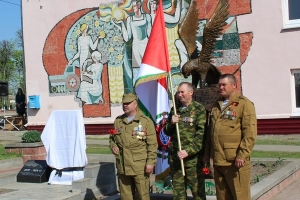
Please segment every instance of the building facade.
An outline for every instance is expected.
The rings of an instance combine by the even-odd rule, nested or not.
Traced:
[[[121,102],[123,93],[134,92],[134,83],[147,43],[155,17],[156,8],[156,1],[152,0],[137,1],[133,0],[117,1],[92,0],[78,1],[71,0],[31,1],[22,0],[22,18],[26,75],[27,97],[38,95],[40,99],[40,109],[28,107],[28,129],[43,129],[52,110],[82,110],[87,134],[102,134],[107,133],[116,117],[123,113]],[[300,59],[298,55],[300,51],[300,46],[296,44],[300,39],[300,16],[293,8],[300,8],[296,0],[247,0],[241,1],[229,0],[229,15],[226,26],[217,41],[211,62],[223,73],[234,73],[238,80],[239,91],[253,101],[256,108],[259,127],[259,133],[300,133],[299,121],[300,111]],[[189,7],[190,1],[178,0],[170,0],[163,3],[165,22],[174,90],[181,81],[191,81],[191,77],[184,79],[180,72],[181,67],[189,58],[186,48],[178,34],[178,29]],[[199,25],[196,37],[197,49],[201,52],[203,37],[203,29],[217,4],[218,0],[197,0]]]

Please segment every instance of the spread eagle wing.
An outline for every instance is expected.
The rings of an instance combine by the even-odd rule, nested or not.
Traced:
[[[196,48],[197,48],[196,43],[196,36],[198,28],[198,12],[196,0],[192,0],[190,4],[189,8],[185,17],[181,24],[178,32],[180,37],[184,44],[190,57]]]
[[[211,54],[213,53],[216,42],[216,40],[219,36],[224,26],[227,24],[226,21],[228,17],[229,11],[228,12],[229,5],[228,0],[219,0],[219,2],[211,17],[208,20],[204,28],[203,35],[203,40],[202,49],[200,55],[200,61],[203,62],[209,63],[211,58]]]

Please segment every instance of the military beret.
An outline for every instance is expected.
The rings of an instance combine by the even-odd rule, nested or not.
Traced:
[[[132,93],[127,93],[129,94],[124,94],[122,99],[122,103],[127,103],[131,102],[135,100],[137,100],[137,96],[136,95]]]

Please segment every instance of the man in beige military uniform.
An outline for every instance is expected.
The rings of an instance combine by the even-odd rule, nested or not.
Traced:
[[[136,198],[138,200],[150,200],[149,191],[149,187],[150,183],[149,176],[153,171],[154,165],[155,167],[157,146],[156,135],[154,124],[152,120],[141,113],[138,108],[137,98],[135,94],[130,93],[128,94],[124,94],[122,102],[124,114],[117,117],[114,123],[114,130],[111,131],[110,142],[110,147],[112,152],[116,157],[116,162],[118,174],[118,178],[121,197],[122,200],[132,200]]]
[[[214,170],[214,176],[216,187],[216,195],[218,200],[251,200],[250,189],[250,157],[255,141],[257,133],[257,123],[255,109],[253,103],[245,97],[237,93],[236,78],[231,74],[223,74],[219,79],[219,89],[221,97],[212,107],[209,124],[208,134],[206,138],[204,162],[208,163],[210,156],[213,160]]]

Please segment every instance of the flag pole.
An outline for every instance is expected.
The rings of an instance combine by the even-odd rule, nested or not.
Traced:
[[[173,106],[174,111],[174,115],[177,115],[176,106],[175,100],[174,98],[173,87],[171,75],[171,71],[170,69],[168,73],[169,77],[169,81],[171,93]],[[180,136],[178,123],[174,124],[176,125],[176,131],[178,143],[179,152],[180,151],[182,150]],[[180,160],[181,163],[182,175],[185,176],[185,172],[184,167],[183,159]]]
[[[168,46],[166,40],[167,42],[167,38],[165,28],[165,23],[163,11],[163,5],[162,7],[163,2],[164,1],[160,0],[159,7],[159,11],[161,15],[161,20],[162,20],[161,24],[164,31],[162,31],[163,37],[165,41],[164,44],[165,46],[164,51],[165,49],[166,58],[166,62],[169,67],[168,71],[169,81],[171,92],[172,99],[174,111],[174,114],[177,115],[176,106],[173,91],[173,86],[172,81],[170,64],[169,57]],[[179,152],[180,151],[182,150],[180,136],[179,131],[179,127],[177,122],[176,125],[176,131],[178,143]],[[182,175],[185,176],[185,173],[183,159],[181,159],[180,162],[181,163]]]

